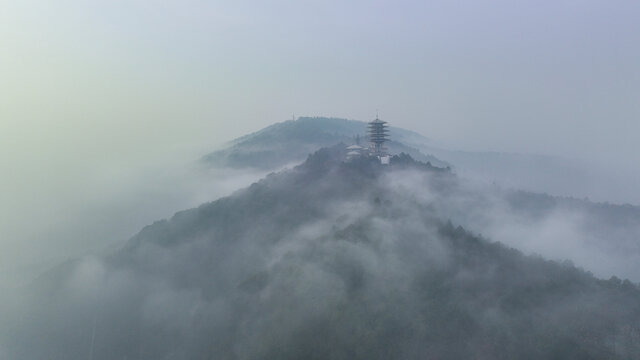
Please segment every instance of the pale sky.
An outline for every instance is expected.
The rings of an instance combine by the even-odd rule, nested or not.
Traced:
[[[636,1],[348,1],[83,1],[3,0],[0,10],[2,133],[13,138],[75,152],[79,147],[108,157],[130,156],[132,151],[157,153],[159,144],[215,143],[297,115],[328,115],[369,120],[378,108],[382,117],[399,126],[416,130],[427,136],[483,149],[577,155],[607,152],[616,157],[637,150],[637,134],[640,129],[640,4]]]
[[[632,167],[640,163],[640,1],[575,0],[523,1],[333,1],[75,0],[0,0],[0,185],[4,193],[0,209],[0,236],[17,243],[28,237],[40,237],[65,218],[75,218],[78,213],[122,190],[137,169],[192,160],[223,142],[295,115],[332,116],[369,121],[379,109],[381,117],[394,125],[419,132],[428,137],[463,148],[558,155],[612,162],[621,167]]]

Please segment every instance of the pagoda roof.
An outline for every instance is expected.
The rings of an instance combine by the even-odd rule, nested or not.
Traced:
[[[355,150],[364,149],[364,147],[357,145],[352,145],[345,148],[348,150]]]

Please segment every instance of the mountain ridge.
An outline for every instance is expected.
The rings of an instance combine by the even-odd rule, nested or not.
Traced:
[[[603,201],[608,201],[636,203],[635,195],[631,196],[627,193],[623,198],[615,188],[622,186],[627,188],[631,186],[629,179],[611,178],[611,172],[603,165],[591,161],[554,156],[490,151],[476,151],[464,150],[450,144],[448,145],[423,136],[416,132],[391,126],[391,135],[390,152],[394,154],[405,152],[417,160],[443,167],[449,166],[462,176],[489,184],[496,182],[504,186],[536,192],[581,198],[588,196]],[[360,134],[362,141],[366,130],[366,122],[336,118],[312,117],[302,117],[297,120],[289,120],[271,125],[253,133],[240,137],[221,148],[202,157],[201,161],[208,166],[242,168],[254,168],[271,171],[302,162],[306,156],[322,147],[332,146],[340,142],[350,144],[354,142],[354,136]],[[269,134],[275,137],[270,138],[261,136]]]
[[[374,157],[344,162],[344,144],[317,151],[298,167],[271,175],[236,193],[147,226],[120,250],[103,258],[86,258],[66,265],[50,292],[36,284],[26,320],[19,320],[0,347],[14,359],[82,359],[91,351],[95,359],[131,358],[136,359],[340,359],[501,358],[626,359],[640,354],[640,291],[635,284],[614,279],[600,280],[572,265],[528,255],[478,236],[442,217],[437,202],[427,191],[451,201],[462,185],[451,171],[415,161],[406,155],[392,157],[390,166],[381,165]],[[420,188],[408,188],[404,181],[413,175],[425,181]]]
[[[243,168],[248,167],[275,169],[291,163],[302,162],[307,155],[314,152],[323,147],[332,146],[341,142],[349,144],[354,143],[357,135],[365,142],[366,122],[336,118],[310,117],[301,117],[296,120],[289,120],[273,124],[255,132],[242,136],[229,142],[227,147],[208,154],[202,157],[203,162],[211,165]],[[407,153],[419,160],[443,167],[450,165],[430,155],[425,155],[416,148],[407,145],[402,142],[402,136],[421,136],[416,133],[407,130],[390,127],[395,139],[388,143],[391,153]]]

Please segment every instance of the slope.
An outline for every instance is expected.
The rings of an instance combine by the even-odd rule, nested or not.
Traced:
[[[574,159],[555,156],[472,150],[460,150],[462,145],[452,145],[429,139],[415,132],[391,126],[392,141],[389,145],[391,154],[407,153],[417,160],[442,167],[451,166],[460,176],[488,183],[496,182],[503,186],[538,192],[544,192],[562,196],[587,197],[608,201],[638,203],[635,190],[636,177],[630,169],[616,169],[610,164],[599,163],[594,159]],[[363,136],[366,132],[366,122],[336,118],[302,117],[295,121],[287,121],[275,124],[232,141],[226,146],[203,157],[204,163],[211,166],[241,168],[256,168],[274,171],[286,165],[303,161],[306,155],[326,146],[332,146],[339,142],[353,143],[356,135]]]
[[[442,216],[450,218],[467,228],[529,253],[538,253],[553,259],[568,259],[604,278],[616,275],[640,281],[640,268],[636,267],[640,260],[640,207],[624,205],[600,204],[589,201],[556,196],[546,202],[549,206],[540,207],[536,199],[550,196],[521,190],[534,190],[560,194],[601,194],[609,182],[597,178],[596,169],[571,161],[549,156],[444,150],[434,145],[432,141],[412,131],[391,127],[392,141],[389,147],[391,153],[407,153],[417,160],[441,167],[451,166],[461,178],[476,184],[469,184],[452,199],[440,201],[438,207]],[[226,148],[205,156],[205,162],[209,165],[227,166],[243,168],[250,167],[273,170],[302,161],[305,156],[323,146],[332,146],[341,141],[350,145],[354,140],[354,136],[365,134],[366,122],[333,118],[301,118],[296,121],[278,123],[235,140]],[[419,181],[405,187],[418,187],[423,185]],[[488,184],[498,184],[498,190]]]
[[[71,262],[41,277],[20,309],[12,310],[11,332],[0,336],[0,352],[12,359],[235,359],[514,359],[628,359],[640,357],[640,292],[634,284],[615,279],[602,281],[573,266],[529,256],[474,235],[443,218],[434,194],[445,200],[460,191],[460,181],[447,170],[416,162],[407,155],[395,156],[388,168],[367,157],[344,163],[344,146],[320,150],[295,169],[272,175],[228,197],[185,211],[145,228],[118,251],[104,258],[88,258]],[[411,176],[421,176],[426,182],[419,189],[398,186],[397,180]]]
[[[286,121],[272,125],[254,133],[243,136],[231,142],[228,147],[203,156],[203,162],[213,166],[223,166],[237,168],[244,168],[249,167],[274,170],[288,164],[302,162],[310,154],[323,147],[333,146],[338,143],[343,142],[351,145],[355,140],[356,136],[360,136],[364,146],[367,123],[359,121],[333,118],[309,117],[302,117],[295,120]],[[396,154],[404,152],[421,161],[444,167],[448,164],[430,155],[425,155],[415,148],[407,145],[403,142],[403,138],[423,138],[418,134],[402,129],[391,127],[393,138],[388,147],[391,153]]]

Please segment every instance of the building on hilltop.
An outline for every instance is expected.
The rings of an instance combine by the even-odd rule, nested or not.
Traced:
[[[346,149],[347,153],[346,158],[348,160],[362,156],[364,151],[365,151],[365,148],[357,144],[353,144],[355,145],[348,146]]]
[[[384,145],[389,140],[388,127],[387,122],[379,119],[376,114],[376,119],[368,123],[368,126],[366,138],[369,142],[369,148],[360,145],[360,136],[358,135],[354,137],[355,144],[346,147],[346,153],[345,160],[349,161],[363,156],[376,157],[381,164],[389,164],[390,160],[390,156],[386,153],[387,149]]]
[[[388,141],[389,135],[387,122],[379,119],[376,115],[376,119],[368,123],[368,136],[370,143],[370,155],[378,157],[382,163],[385,163],[388,158],[384,144]]]
[[[386,149],[383,144],[388,141],[388,126],[386,121],[380,120],[377,116],[376,119],[368,123],[368,135],[370,143],[370,151],[371,155],[376,156],[382,156],[386,155]]]

